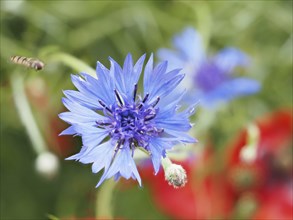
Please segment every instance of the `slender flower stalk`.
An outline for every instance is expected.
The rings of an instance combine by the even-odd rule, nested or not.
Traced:
[[[85,164],[92,163],[92,170],[95,174],[104,168],[104,172],[96,187],[100,186],[103,181],[112,177],[117,181],[121,176],[127,179],[132,178],[137,180],[141,186],[141,179],[133,159],[136,149],[142,149],[149,154],[156,174],[159,170],[161,159],[175,145],[181,143],[192,143],[197,141],[188,135],[187,131],[191,128],[189,117],[194,111],[194,106],[180,111],[179,102],[184,94],[184,90],[179,92],[174,90],[184,77],[178,69],[167,71],[168,62],[162,62],[153,68],[153,55],[148,61],[144,69],[143,86],[143,94],[138,94],[138,83],[143,67],[145,54],[134,64],[129,53],[122,68],[110,57],[111,66],[109,70],[98,61],[96,70],[97,78],[84,73],[72,76],[72,82],[79,91],[64,91],[66,98],[63,98],[63,103],[69,111],[59,114],[60,118],[72,125],[60,134],[65,135],[81,135],[83,145],[80,152],[66,159],[79,161]]]
[[[98,192],[97,190],[96,199],[96,211],[95,215],[97,219],[113,219],[113,196],[116,183],[112,180],[110,180],[101,186],[102,187]]]
[[[23,75],[19,74],[13,74],[11,77],[11,85],[14,99],[17,110],[18,113],[21,121],[25,128],[30,139],[32,143],[32,146],[34,150],[37,154],[40,154],[47,151],[47,147],[39,128],[33,115],[33,113],[28,100],[26,94],[24,86],[24,79]]]
[[[48,152],[48,147],[41,133],[32,111],[28,98],[27,98],[24,86],[24,78],[22,74],[18,74],[14,73],[11,77],[11,84],[13,95],[14,100],[18,114],[23,125],[24,126],[31,141],[33,149],[38,156],[35,162],[35,167],[38,173],[44,176],[44,177],[51,178],[57,174],[59,167],[59,161],[57,157],[52,153]]]

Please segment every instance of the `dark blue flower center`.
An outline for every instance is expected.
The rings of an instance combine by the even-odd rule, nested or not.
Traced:
[[[228,76],[217,66],[211,61],[210,62],[204,63],[200,68],[195,78],[196,83],[202,90],[206,92],[210,92],[228,79]]]
[[[136,147],[142,147],[148,150],[148,142],[151,137],[155,137],[159,135],[163,132],[163,129],[157,128],[155,123],[153,119],[155,118],[159,110],[156,106],[160,100],[158,96],[157,100],[153,103],[148,103],[148,99],[149,95],[146,95],[143,100],[135,101],[136,95],[137,86],[135,85],[133,101],[125,103],[122,97],[117,90],[114,91],[117,99],[117,103],[112,106],[107,106],[100,100],[99,102],[104,109],[104,114],[108,119],[104,121],[97,121],[96,123],[98,127],[108,130],[109,134],[112,139],[117,141],[117,148],[123,147],[123,143],[129,143],[129,146],[132,150]]]
[[[137,113],[136,115],[133,111],[129,110],[126,110],[122,112],[119,115],[119,119],[121,123],[121,127],[127,131],[132,130],[135,126],[137,119]]]

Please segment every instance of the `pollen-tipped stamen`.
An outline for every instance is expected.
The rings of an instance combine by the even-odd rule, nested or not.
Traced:
[[[137,89],[137,84],[134,85],[133,97],[133,101],[137,100],[136,99]]]
[[[98,100],[99,104],[103,107],[109,112],[112,114],[113,113],[111,109],[101,100]]]
[[[99,120],[97,121],[96,122],[97,126],[103,128],[107,126],[111,125],[111,123],[102,121],[103,120]]]
[[[138,109],[142,108],[143,105],[147,100],[149,96],[149,93],[146,94],[146,95],[140,104],[139,103]]]
[[[119,150],[120,148],[121,150],[121,145],[124,145],[125,140],[123,139],[119,140],[118,139],[117,145],[115,147],[114,154],[112,158],[112,163],[115,158]]]
[[[115,88],[114,92],[118,101],[122,107],[124,104],[122,100],[123,100],[123,99],[117,90]]]
[[[162,128],[155,128],[157,133],[159,133],[159,134],[164,132],[164,129]]]
[[[149,121],[156,117],[156,114],[152,114],[154,115],[147,115],[144,119],[144,121]]]
[[[152,105],[154,107],[157,105],[160,100],[160,99],[159,95],[156,100]]]
[[[134,155],[135,146],[134,142],[131,142],[130,147],[132,151],[132,158]]]
[[[145,103],[147,100],[149,96],[149,93],[147,93],[142,102],[143,103]]]

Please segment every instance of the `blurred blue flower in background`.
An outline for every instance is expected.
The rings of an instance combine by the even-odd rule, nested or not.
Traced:
[[[204,107],[213,107],[220,101],[230,101],[238,97],[253,94],[260,90],[260,84],[258,81],[245,77],[233,77],[234,69],[237,67],[246,67],[249,63],[249,59],[246,54],[236,48],[228,47],[223,49],[214,56],[210,57],[206,56],[201,38],[198,32],[194,29],[188,26],[181,34],[177,35],[173,38],[173,44],[176,50],[165,49],[165,48],[159,50],[157,54],[160,60],[169,60],[169,68],[183,68],[186,77],[182,84],[189,89],[185,99],[189,104],[199,100]]]
[[[145,55],[140,58],[134,66],[132,57],[129,53],[122,68],[113,59],[109,58],[111,63],[109,70],[98,61],[96,71],[98,79],[84,73],[72,76],[72,82],[79,91],[68,90],[63,92],[67,98],[63,98],[63,103],[69,111],[59,114],[60,118],[72,125],[61,133],[63,135],[77,135],[81,136],[83,145],[80,152],[68,158],[80,161],[85,164],[92,163],[92,169],[93,173],[97,173],[104,168],[104,172],[97,186],[97,187],[106,179],[113,177],[117,181],[121,176],[127,179],[132,178],[137,180],[141,186],[141,179],[137,169],[133,158],[135,149],[139,148],[150,155],[154,168],[156,174],[159,170],[161,158],[165,156],[167,149],[171,149],[175,144],[182,143],[191,143],[197,141],[185,133],[192,127],[189,121],[189,116],[194,112],[193,107],[178,112],[178,104],[184,93],[178,92],[174,90],[183,79],[184,75],[179,73],[180,69],[177,69],[167,72],[167,61],[160,63],[153,69],[153,56],[151,56],[144,69],[143,96],[138,95],[138,82],[142,71]]]

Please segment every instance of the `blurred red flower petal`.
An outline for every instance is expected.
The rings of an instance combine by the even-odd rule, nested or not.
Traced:
[[[142,172],[143,177],[150,186],[156,205],[162,210],[166,213],[178,218],[190,218],[191,216],[195,216],[195,200],[194,193],[192,190],[191,183],[189,180],[183,188],[174,189],[173,186],[168,185],[168,184],[165,180],[164,173],[161,169],[157,176],[153,176],[153,169],[151,165],[149,165],[144,167]],[[191,174],[191,169],[194,164],[189,164],[187,161],[182,163],[177,163],[182,165],[188,174]]]
[[[268,153],[276,154],[280,147],[290,144],[292,141],[292,110],[281,110],[265,116],[256,121],[257,125],[259,129],[260,133],[257,155],[257,159],[260,160]],[[247,144],[247,130],[243,130],[233,143],[231,147],[231,151],[228,157],[228,161],[230,166],[232,166],[238,163],[241,163],[240,152],[243,147]]]
[[[263,191],[258,192],[259,199],[259,203],[260,205],[257,210],[254,214],[252,218],[254,220],[260,220],[258,219],[267,220],[277,219],[288,220],[292,220],[293,218],[293,187],[292,182],[288,184],[280,184],[272,186],[266,187],[262,190]]]
[[[258,206],[253,216],[253,219],[283,219],[292,218],[293,202],[292,193],[292,189],[290,190],[282,184],[268,181],[268,178],[274,177],[270,165],[272,158],[282,160],[287,151],[282,152],[282,149],[288,149],[290,143],[292,143],[292,112],[284,110],[273,113],[261,118],[256,122],[260,132],[257,156],[256,160],[250,164],[245,164],[241,161],[240,154],[242,147],[246,145],[247,137],[247,130],[242,131],[233,143],[228,154],[226,167],[215,172],[215,170],[209,168],[216,164],[215,158],[208,148],[207,150],[208,154],[194,162],[186,161],[179,163],[186,169],[189,181],[184,188],[175,189],[168,185],[164,178],[163,170],[157,176],[153,177],[153,170],[151,166],[144,167],[142,173],[143,177],[150,186],[155,203],[162,211],[176,219],[209,219],[216,218],[225,219],[233,217],[235,205],[240,198],[248,192],[253,194],[258,201]],[[288,162],[286,166],[289,167],[289,178],[292,182],[292,163]],[[273,157],[268,161],[267,159],[269,154]],[[285,184],[289,183],[285,178]]]
[[[184,187],[175,189],[165,181],[163,170],[157,176],[151,177],[147,175],[149,177],[146,181],[150,186],[155,203],[160,210],[176,219],[207,219],[215,217],[222,218],[227,218],[233,206],[234,198],[230,187],[225,178],[222,178],[222,174],[208,174],[208,176],[202,176],[197,178],[194,174],[199,170],[201,166],[205,166],[205,164],[200,164],[189,160],[182,162],[174,162],[183,166],[187,173],[188,181]],[[150,165],[148,168],[144,168],[144,172],[148,173],[152,168]]]

